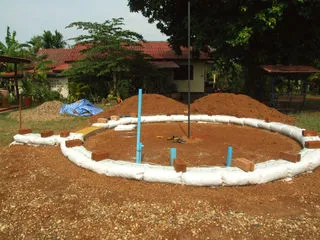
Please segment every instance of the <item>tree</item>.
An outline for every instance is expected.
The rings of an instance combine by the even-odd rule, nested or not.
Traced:
[[[87,79],[94,78],[94,81],[104,82],[103,86],[107,88],[115,95],[120,95],[120,86],[129,86],[122,81],[130,81],[125,74],[131,71],[133,68],[134,64],[146,65],[148,64],[144,59],[145,55],[140,51],[136,49],[139,45],[138,41],[143,41],[143,37],[138,33],[128,30],[123,29],[123,18],[113,18],[102,23],[78,22],[71,23],[67,28],[75,27],[84,31],[84,34],[74,38],[78,47],[85,48],[81,51],[84,57],[82,59],[72,64],[72,68],[65,73],[68,75],[79,79],[85,75]],[[108,87],[106,83],[110,83]]]
[[[66,46],[66,42],[63,40],[63,36],[61,33],[56,30],[55,31],[53,35],[51,32],[52,31],[44,31],[43,35],[42,36],[42,44],[43,48],[47,48],[45,49],[52,48],[63,48]]]
[[[4,43],[0,42],[0,54],[3,55],[18,57],[21,56],[23,45],[19,43],[16,39],[16,31],[13,31],[11,34],[10,28],[11,27],[7,26],[7,30],[6,34],[5,41]]]
[[[229,62],[238,62],[245,68],[246,76],[246,86],[250,95],[256,95],[258,91],[258,84],[255,70],[259,64],[313,64],[314,60],[318,58],[320,51],[319,39],[320,35],[320,1],[314,0],[263,0],[259,1],[251,0],[236,1],[232,0],[191,0],[191,42],[195,49],[203,48],[208,45],[214,49],[214,57],[220,57],[224,59],[229,59]],[[187,0],[127,0],[131,11],[140,12],[152,22],[157,22],[157,27],[165,34],[169,36],[169,42],[175,50],[179,53],[179,46],[187,46]]]

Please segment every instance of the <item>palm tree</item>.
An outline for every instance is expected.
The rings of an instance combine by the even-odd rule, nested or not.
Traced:
[[[22,53],[23,45],[19,43],[16,39],[16,31],[10,32],[10,28],[8,25],[7,30],[7,34],[5,38],[5,42],[4,43],[0,41],[0,54],[2,55],[13,56],[18,57],[22,55]]]
[[[42,36],[42,44],[43,48],[63,48],[66,46],[66,42],[63,39],[63,35],[59,32],[56,29],[54,34],[51,33],[51,31],[44,31],[43,35]]]

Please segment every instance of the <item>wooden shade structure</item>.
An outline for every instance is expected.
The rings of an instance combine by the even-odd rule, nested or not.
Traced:
[[[18,87],[17,74],[17,65],[20,63],[31,63],[31,60],[24,58],[14,57],[10,56],[0,55],[0,62],[9,63],[13,63],[14,65],[14,78],[16,94],[16,95],[19,102],[20,95]]]
[[[320,70],[311,66],[303,65],[260,65],[259,67],[266,73],[269,75],[273,76],[271,84],[271,97],[270,106],[275,107],[276,103],[276,99],[275,78],[277,76],[285,76],[302,75],[304,76],[310,74],[316,73],[320,73]],[[302,102],[302,106],[303,106],[305,101],[306,95],[306,89],[307,85],[305,80],[303,80],[303,86],[302,91],[304,92],[300,94],[300,96],[287,96],[282,96],[278,97],[278,101],[289,102],[290,104],[293,102]]]

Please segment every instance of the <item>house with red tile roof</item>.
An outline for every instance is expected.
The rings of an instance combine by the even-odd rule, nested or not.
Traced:
[[[178,92],[188,92],[188,87],[187,74],[188,52],[187,48],[181,48],[181,55],[178,55],[172,50],[167,42],[161,41],[156,42],[150,41],[152,42],[141,42],[139,46],[129,46],[132,48],[141,51],[149,56],[148,60],[154,64],[158,68],[166,72],[170,81],[175,84]],[[51,61],[50,70],[48,73],[48,78],[50,82],[52,90],[58,90],[63,96],[67,96],[68,79],[60,75],[63,71],[72,67],[72,62],[82,59],[81,51],[86,47],[82,45],[77,45],[71,49],[40,49],[37,55],[47,55],[46,59]],[[207,66],[210,59],[208,53],[200,52],[200,55],[196,58],[191,58],[191,83],[190,81],[191,92],[202,93],[205,91],[205,85],[207,73]]]

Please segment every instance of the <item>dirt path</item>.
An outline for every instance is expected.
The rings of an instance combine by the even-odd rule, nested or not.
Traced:
[[[189,239],[320,239],[320,206],[319,201],[320,169],[316,169],[314,173],[301,175],[295,178],[291,182],[279,181],[254,186],[236,187],[206,188],[154,183],[148,183],[118,178],[103,176],[78,167],[67,160],[60,152],[59,147],[38,147],[17,146],[10,148],[3,148],[0,154],[0,200],[0,239]]]
[[[301,150],[300,145],[292,139],[277,133],[273,133],[269,131],[236,125],[230,125],[206,123],[191,123],[192,136],[190,140],[187,137],[187,123],[151,123],[149,124],[142,124],[142,138],[141,140],[144,145],[143,154],[143,162],[165,165],[169,165],[169,156],[170,148],[176,148],[178,158],[186,161],[188,166],[210,165],[213,166],[224,166],[226,161],[228,145],[233,146],[233,157],[244,157],[253,161],[256,163],[279,158],[279,152],[285,152],[294,154]],[[109,158],[135,161],[136,147],[135,133],[117,132],[112,129],[98,134],[87,139],[84,146],[89,150],[108,151]],[[176,143],[166,139],[173,136],[177,136],[187,141],[184,143]]]

